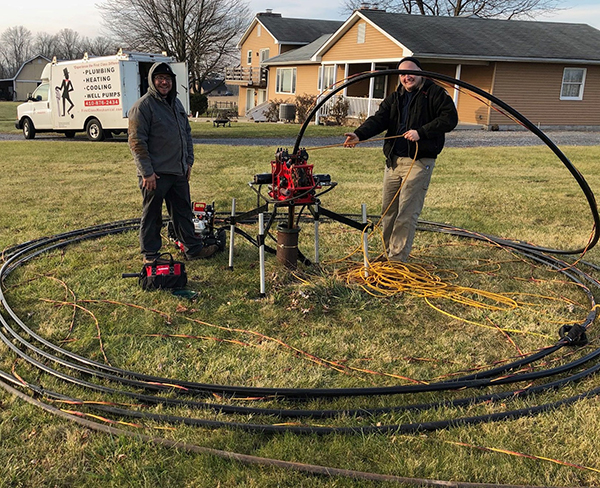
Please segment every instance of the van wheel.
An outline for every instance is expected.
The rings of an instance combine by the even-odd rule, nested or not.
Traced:
[[[32,139],[35,137],[36,131],[33,123],[29,118],[25,118],[23,121],[22,126],[23,134],[25,139]]]
[[[96,118],[91,118],[86,125],[86,130],[87,136],[90,141],[100,141],[104,140],[105,136],[104,131],[100,122]]]
[[[75,131],[65,131],[64,135],[66,136],[64,137],[71,139],[75,137],[76,133]]]

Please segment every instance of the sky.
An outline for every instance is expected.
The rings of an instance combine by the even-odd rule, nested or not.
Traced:
[[[81,36],[94,37],[103,34],[100,12],[95,5],[108,0],[60,0],[52,2],[45,0],[30,0],[26,1],[0,0],[0,33],[10,27],[22,25],[34,33],[43,32],[54,34],[65,27],[77,31]],[[343,1],[336,2],[319,0],[288,0],[284,2],[276,2],[272,0],[249,0],[250,10],[253,14],[271,9],[287,18],[306,18],[336,20],[344,20],[349,16],[341,12]],[[534,20],[558,22],[585,23],[600,30],[600,2],[596,0],[562,0],[563,9],[550,16],[539,17]]]

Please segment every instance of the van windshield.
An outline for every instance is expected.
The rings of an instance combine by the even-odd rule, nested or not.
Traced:
[[[40,85],[39,85],[35,91],[33,92],[32,97],[34,100],[43,101],[48,101],[48,97],[49,85],[48,83],[44,83]],[[39,99],[37,98],[40,97]]]

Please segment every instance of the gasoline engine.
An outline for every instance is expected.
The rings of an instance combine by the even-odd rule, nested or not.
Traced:
[[[225,228],[215,228],[215,218],[214,201],[212,205],[201,202],[192,202],[193,220],[195,235],[201,239],[204,246],[207,246],[215,244],[219,246],[219,251],[224,251],[226,244],[226,233]],[[183,245],[178,239],[171,221],[169,221],[167,229],[169,240],[178,248],[183,252]]]

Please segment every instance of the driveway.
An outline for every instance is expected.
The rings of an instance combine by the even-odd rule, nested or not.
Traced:
[[[446,147],[460,147],[527,146],[544,145],[545,143],[532,133],[526,130],[508,131],[487,131],[479,129],[458,129],[448,134],[446,138]],[[600,131],[548,130],[544,134],[558,146],[581,146],[600,145]],[[194,144],[212,144],[236,146],[269,146],[293,148],[297,137],[291,138],[254,138],[250,139],[234,138],[194,138]],[[343,133],[349,130],[349,128],[340,127],[340,137],[306,137],[302,139],[301,146],[308,148],[339,144],[344,141]],[[39,140],[68,140],[61,134],[39,134],[32,142]],[[0,140],[24,140],[22,134],[12,134],[0,133]],[[361,144],[361,147],[382,147],[382,141],[367,142]],[[83,133],[77,135],[74,140],[81,141],[88,141]],[[125,136],[117,136],[112,141],[126,141]]]

